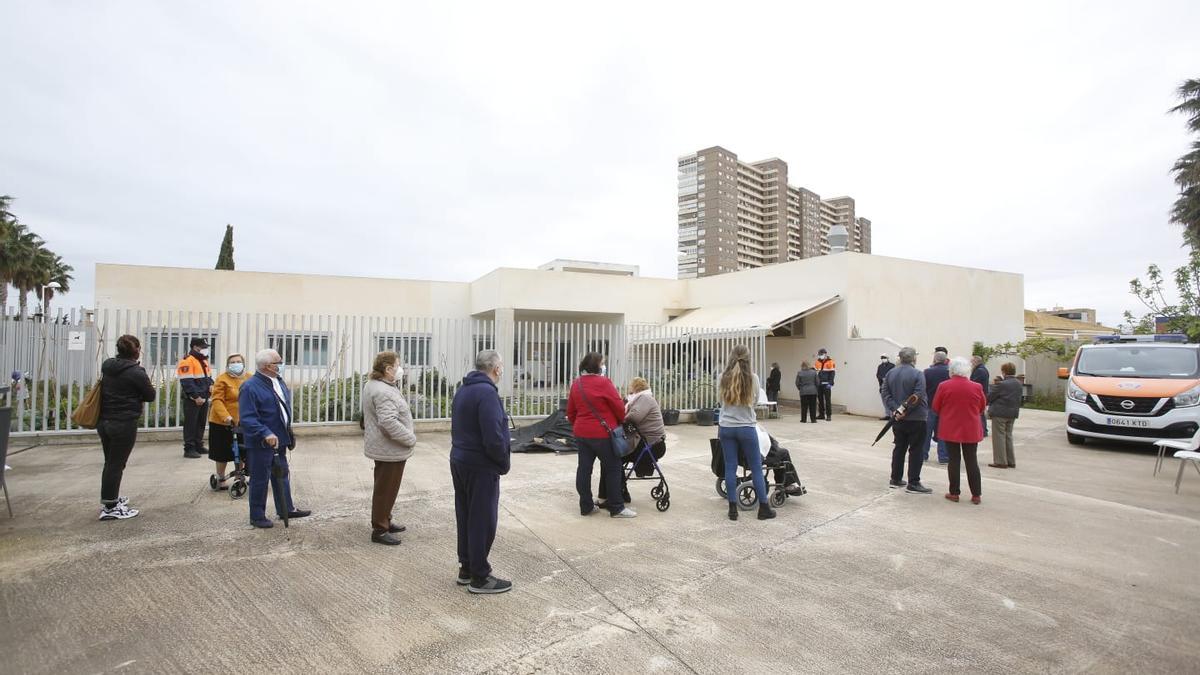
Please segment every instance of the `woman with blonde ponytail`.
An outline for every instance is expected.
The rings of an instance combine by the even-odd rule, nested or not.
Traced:
[[[762,456],[759,446],[755,408],[761,386],[758,376],[752,372],[750,352],[743,344],[733,348],[720,380],[719,391],[722,404],[719,421],[719,438],[724,455],[726,490],[729,501],[729,520],[738,520],[737,472],[740,452],[752,476],[759,503],[758,519],[762,520],[774,518],[775,513],[768,503],[768,495],[762,469]]]

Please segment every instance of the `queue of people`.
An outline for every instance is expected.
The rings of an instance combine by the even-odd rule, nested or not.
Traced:
[[[982,487],[977,454],[987,416],[993,423],[993,468],[1015,468],[1011,428],[1019,414],[1021,385],[1010,362],[987,390],[979,381],[982,363],[950,358],[944,349],[936,349],[931,368],[917,370],[915,350],[908,346],[898,351],[898,364],[877,371],[880,395],[894,434],[889,486],[918,494],[932,493],[920,477],[932,438],[945,447],[949,484],[946,500],[959,501],[963,465],[973,504],[981,503]],[[229,355],[223,373],[212,379],[207,343],[199,338],[178,368],[189,415],[184,416],[185,453],[202,454],[203,427],[196,431],[193,413],[204,409],[208,424],[214,489],[225,489],[230,462],[244,461],[250,477],[249,521],[256,528],[274,527],[266,512],[266,496],[272,493],[275,514],[283,520],[312,515],[292,502],[287,454],[296,448],[290,391],[283,377],[285,365],[278,352],[268,349],[256,353],[252,375],[242,354]],[[465,376],[452,401],[450,471],[454,493],[459,571],[455,582],[475,594],[498,594],[511,590],[513,583],[495,576],[488,560],[498,527],[500,480],[512,468],[508,418],[498,388],[505,369],[499,353],[488,349],[476,355],[475,370]],[[635,377],[625,400],[608,377],[603,354],[592,352],[583,357],[567,402],[567,416],[575,431],[578,453],[576,488],[581,516],[607,510],[612,518],[636,518],[626,486],[626,462],[640,475],[651,475],[667,448],[661,407],[644,379]],[[396,547],[407,528],[394,520],[394,512],[405,468],[418,443],[411,412],[403,393],[404,367],[395,351],[378,353],[361,395],[365,456],[375,462],[369,520],[371,542]],[[790,494],[804,494],[787,452],[772,439],[765,448],[756,415],[762,385],[752,368],[750,350],[740,344],[732,349],[719,380],[718,437],[726,487],[737,485],[739,465],[747,469],[753,483],[760,521],[777,517],[770,504],[763,465],[776,467],[775,480]],[[133,335],[117,340],[117,355],[102,365],[102,400],[98,430],[105,457],[101,489],[101,520],[128,519],[139,513],[120,492],[121,477],[136,440],[138,421],[144,403],[155,400],[156,392],[140,362],[141,345]],[[835,370],[830,355],[822,348],[816,366],[804,362],[795,380],[802,399],[802,423],[830,417],[828,398]],[[738,520],[737,493],[728,489],[728,518]],[[597,500],[590,487],[597,459],[601,475]],[[627,449],[641,442],[651,451],[636,460]],[[631,445],[624,432],[638,439]]]

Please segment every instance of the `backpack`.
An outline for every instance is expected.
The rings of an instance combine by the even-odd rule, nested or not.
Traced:
[[[99,421],[101,401],[102,380],[97,380],[96,384],[90,389],[71,416],[72,421],[81,428],[88,429],[95,429]]]

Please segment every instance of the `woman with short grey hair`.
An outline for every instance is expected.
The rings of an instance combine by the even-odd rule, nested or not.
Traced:
[[[959,356],[951,360],[949,368],[950,379],[940,384],[931,406],[938,415],[938,438],[945,442],[949,456],[949,491],[945,496],[949,501],[958,502],[960,493],[960,464],[965,462],[972,504],[981,503],[981,480],[977,457],[978,444],[982,441],[983,431],[980,417],[986,407],[986,399],[980,384],[969,379],[972,369],[969,361]]]

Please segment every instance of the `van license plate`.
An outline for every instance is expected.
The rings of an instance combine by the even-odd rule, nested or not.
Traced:
[[[1137,427],[1142,428],[1148,428],[1150,425],[1148,420],[1120,418],[1115,418],[1109,417],[1107,420],[1107,424],[1111,426]]]

